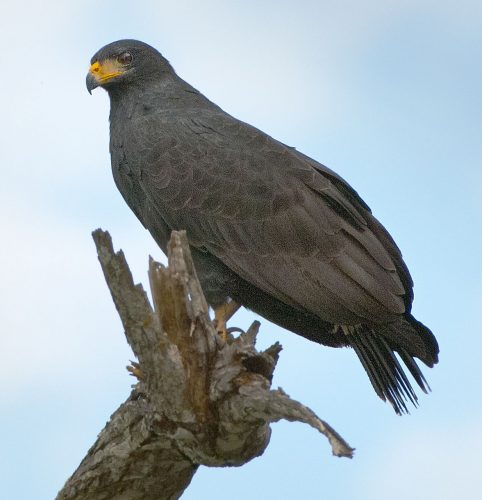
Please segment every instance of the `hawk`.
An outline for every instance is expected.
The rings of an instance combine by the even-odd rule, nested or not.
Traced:
[[[102,47],[92,58],[86,82],[89,92],[100,85],[110,97],[110,152],[114,179],[124,199],[164,252],[172,230],[186,230],[197,272],[208,302],[214,310],[220,330],[240,304],[276,324],[317,343],[333,347],[351,347],[358,356],[378,396],[390,403],[398,415],[407,411],[407,400],[416,405],[417,397],[400,361],[404,364],[420,388],[426,393],[429,387],[414,358],[431,367],[438,361],[438,344],[432,332],[412,316],[413,282],[398,246],[355,190],[335,172],[311,158],[228,114],[179,77],[166,59],[153,47],[137,40],[120,40]]]

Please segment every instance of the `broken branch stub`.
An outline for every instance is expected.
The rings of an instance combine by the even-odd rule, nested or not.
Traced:
[[[278,342],[263,352],[256,351],[255,344],[260,323],[254,322],[247,332],[225,341],[218,336],[209,317],[209,310],[194,268],[185,232],[173,232],[168,249],[168,267],[149,259],[149,276],[154,308],[150,304],[142,285],[135,285],[122,252],[114,252],[110,234],[97,229],[93,235],[102,269],[124,327],[126,337],[138,361],[128,369],[138,380],[130,397],[113,415],[80,465],[58,495],[58,499],[101,499],[106,498],[139,499],[178,498],[188,485],[198,466],[239,466],[262,454],[269,442],[271,430],[268,424],[282,419],[307,423],[328,438],[335,456],[351,457],[354,451],[331,427],[316,416],[313,411],[286,395],[281,389],[271,391],[271,380],[281,349]]]

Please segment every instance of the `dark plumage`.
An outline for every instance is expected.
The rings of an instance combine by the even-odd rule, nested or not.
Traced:
[[[405,400],[416,403],[417,398],[397,358],[396,352],[423,391],[429,388],[414,359],[418,358],[431,368],[438,360],[438,345],[431,331],[411,315],[413,282],[398,247],[361,198],[341,177],[323,165],[274,139],[257,129],[230,116],[177,76],[168,62],[152,46],[133,40],[122,40],[106,46],[94,55],[87,81],[89,91],[100,84],[108,91],[111,103],[110,122],[110,148],[114,179],[125,200],[164,251],[172,229],[186,229],[199,277],[211,306],[216,307],[231,298],[273,322],[308,339],[332,347],[351,346],[358,355],[378,395],[391,403],[397,413],[406,412]]]

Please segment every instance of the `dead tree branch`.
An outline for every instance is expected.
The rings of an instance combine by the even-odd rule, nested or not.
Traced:
[[[110,234],[97,229],[93,234],[103,272],[124,327],[127,340],[137,359],[128,369],[138,380],[130,396],[113,415],[80,465],[59,493],[57,499],[107,500],[178,499],[190,482],[198,466],[239,466],[262,454],[269,442],[271,432],[269,424],[282,419],[307,423],[328,438],[334,455],[352,457],[353,450],[330,426],[318,418],[310,409],[291,399],[281,389],[271,390],[271,381],[281,347],[278,343],[263,352],[257,352],[255,345],[259,324],[255,322],[247,332],[234,339],[222,340],[214,330],[208,312],[208,307],[194,269],[185,232],[173,232],[169,248],[169,266],[165,267],[151,259],[149,265],[149,276],[154,309],[141,285],[135,285],[122,251],[114,252]]]

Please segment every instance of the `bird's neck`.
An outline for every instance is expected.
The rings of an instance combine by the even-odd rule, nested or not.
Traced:
[[[119,119],[123,120],[131,118],[136,113],[144,114],[150,110],[161,110],[174,109],[199,106],[206,100],[198,91],[185,82],[175,74],[171,74],[159,81],[141,81],[136,84],[131,83],[125,87],[117,87],[109,91],[109,95],[111,103],[110,119],[111,123]]]

